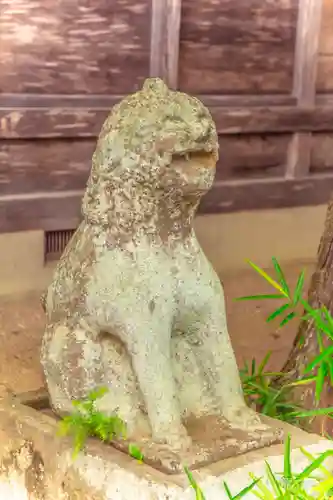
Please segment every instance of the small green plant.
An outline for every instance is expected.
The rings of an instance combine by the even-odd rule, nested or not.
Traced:
[[[287,384],[279,388],[274,387],[273,380],[283,373],[264,371],[271,355],[270,351],[258,366],[254,358],[250,364],[246,362],[244,366],[240,371],[241,380],[245,399],[248,405],[257,411],[272,418],[276,418],[291,424],[297,425],[299,421],[298,415],[302,412],[302,408],[292,403],[291,394],[294,384]],[[309,383],[308,379],[305,383]]]
[[[266,476],[259,478],[250,473],[251,483],[236,494],[233,495],[229,487],[226,482],[222,484],[229,500],[236,500],[244,498],[250,492],[258,498],[262,500],[310,500],[314,499],[321,500],[332,498],[333,492],[333,475],[324,467],[323,463],[329,456],[333,456],[333,450],[329,450],[323,453],[317,458],[312,455],[303,448],[301,448],[302,453],[311,461],[309,465],[305,467],[303,471],[299,473],[292,472],[291,457],[291,438],[289,434],[285,442],[283,473],[277,474],[273,472],[268,462],[265,462],[266,470]],[[190,484],[194,491],[196,500],[206,500],[202,490],[195,480],[191,471],[185,468]],[[310,480],[314,483],[309,494],[306,482]],[[320,471],[321,475],[315,475],[315,471]]]
[[[241,297],[235,300],[279,299],[285,302],[271,313],[265,321],[269,322],[281,316],[280,326],[283,326],[296,317],[299,311],[302,320],[309,320],[313,321],[316,329],[319,354],[305,367],[304,374],[304,378],[295,382],[295,385],[299,385],[312,382],[316,383],[315,395],[316,401],[319,402],[321,397],[324,384],[327,379],[330,384],[333,385],[333,319],[330,313],[325,306],[314,308],[303,297],[304,280],[305,274],[303,270],[299,275],[295,289],[293,293],[288,285],[283,272],[276,258],[273,257],[272,260],[276,273],[275,279],[270,276],[263,270],[252,262],[248,261],[252,268],[270,284],[278,293],[256,295]],[[330,417],[332,416],[333,408],[327,408],[323,410],[298,413],[298,417],[311,417],[319,414],[318,411]],[[304,338],[299,340],[304,343]],[[305,311],[305,315],[301,315]]]
[[[124,421],[116,415],[107,416],[96,409],[96,401],[104,395],[109,389],[102,387],[89,393],[87,400],[75,400],[72,403],[76,411],[69,415],[64,417],[59,424],[59,435],[63,436],[72,435],[73,439],[73,457],[75,458],[80,450],[83,448],[88,437],[96,437],[105,442],[110,441],[116,437],[126,437],[126,425]],[[134,445],[130,445],[131,451],[134,455],[139,455],[139,452]]]

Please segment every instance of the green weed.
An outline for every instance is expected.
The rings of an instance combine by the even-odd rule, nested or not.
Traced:
[[[310,460],[310,464],[304,468],[302,472],[296,473],[292,472],[291,453],[291,438],[288,436],[285,443],[283,472],[277,474],[273,472],[268,462],[265,462],[266,470],[265,477],[256,477],[252,474],[250,474],[251,483],[240,491],[233,495],[229,487],[226,482],[222,484],[229,500],[237,500],[245,497],[250,492],[258,498],[262,500],[322,500],[332,498],[333,494],[333,475],[323,465],[325,461],[328,457],[333,456],[333,450],[328,450],[316,458],[301,447],[301,452]],[[195,500],[206,500],[202,490],[189,470],[185,469],[187,475],[190,483],[195,493]],[[315,483],[310,490],[306,486],[306,482],[311,480]],[[321,475],[316,475],[315,471],[320,471]]]
[[[101,387],[89,393],[87,399],[83,400],[78,400],[71,402],[76,410],[72,414],[64,417],[59,424],[58,433],[61,436],[71,435],[73,439],[73,459],[82,450],[88,437],[96,437],[104,442],[110,441],[116,437],[126,439],[126,425],[124,421],[116,415],[107,416],[96,409],[96,401],[108,392],[107,388]],[[139,449],[134,444],[129,444],[129,453],[139,461],[142,461],[142,455]]]

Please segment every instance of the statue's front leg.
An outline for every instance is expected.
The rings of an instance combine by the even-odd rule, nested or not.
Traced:
[[[171,324],[162,317],[154,316],[146,317],[142,314],[136,321],[131,317],[131,324],[127,326],[127,336],[126,343],[145,403],[152,430],[152,436],[155,441],[168,444],[174,449],[186,448],[192,443],[181,421],[180,410],[176,393],[176,387],[171,364]]]
[[[231,343],[228,331],[225,310],[224,299],[223,295],[212,299],[206,307],[204,314],[201,314],[200,322],[196,325],[195,334],[197,342],[198,362],[200,362],[203,370],[207,377],[212,390],[215,395],[219,412],[232,424],[238,427],[246,429],[262,429],[267,428],[261,421],[258,414],[247,406],[244,397],[238,368],[234,352]]]

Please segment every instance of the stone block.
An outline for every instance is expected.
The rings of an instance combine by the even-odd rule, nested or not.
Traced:
[[[194,500],[194,492],[190,487],[185,474],[167,474],[149,465],[140,463],[114,447],[94,439],[89,439],[83,451],[73,460],[72,445],[70,438],[60,438],[57,434],[57,418],[46,408],[48,403],[46,393],[43,391],[37,394],[27,394],[15,397],[7,395],[0,400],[0,498],[4,500],[171,500]],[[223,488],[223,481],[227,482],[231,490],[236,493],[250,482],[249,471],[259,475],[264,474],[265,460],[270,463],[274,471],[281,472],[283,465],[283,445],[279,444],[246,453],[240,456],[218,461],[197,469],[193,473],[206,495],[206,500],[222,500],[226,498]],[[262,419],[269,425],[281,428],[292,437],[292,459],[294,470],[301,470],[308,462],[298,448],[302,446],[315,455],[333,447],[333,443],[316,435],[307,433],[292,426],[266,418]],[[333,470],[333,463],[327,463],[328,467]],[[250,494],[245,498],[251,498]]]

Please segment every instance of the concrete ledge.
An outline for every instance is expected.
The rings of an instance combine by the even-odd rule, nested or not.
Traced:
[[[196,232],[206,254],[213,264],[218,273],[224,273],[230,271],[236,271],[246,266],[245,260],[249,258],[264,267],[270,264],[271,257],[276,256],[282,264],[297,260],[304,261],[311,261],[315,258],[321,235],[327,207],[323,205],[315,207],[307,207],[288,209],[255,211],[216,215],[208,215],[198,216],[195,222]],[[0,295],[6,295],[44,289],[51,280],[54,264],[44,266],[44,238],[42,230],[16,233],[0,234]]]
[[[0,437],[2,446],[0,452],[0,498],[15,500],[65,500],[134,500],[193,500],[193,493],[184,474],[170,476],[162,473],[145,464],[140,464],[125,454],[96,440],[89,440],[84,452],[79,453],[78,457],[73,461],[70,440],[57,437],[57,424],[56,419],[19,402],[18,398],[7,396],[0,401]],[[226,497],[221,483],[225,480],[233,491],[237,492],[250,482],[248,472],[263,475],[265,458],[270,463],[275,471],[280,472],[283,466],[283,445],[275,445],[205,467],[194,473],[206,495],[208,500],[222,500]],[[301,445],[314,454],[333,448],[333,443],[285,424],[281,425],[292,435],[292,456],[294,470],[301,470],[308,462],[298,449]],[[272,419],[266,419],[271,425]]]

